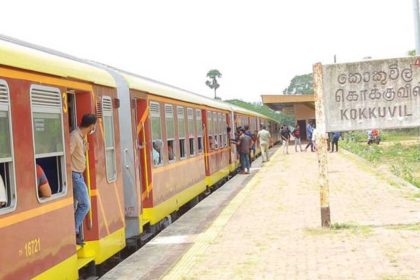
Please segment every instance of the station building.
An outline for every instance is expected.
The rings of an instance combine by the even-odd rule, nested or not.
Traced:
[[[294,117],[301,130],[302,139],[306,139],[306,125],[310,120],[315,121],[315,100],[314,95],[301,95],[297,94],[291,95],[285,95],[282,94],[278,95],[261,95],[263,104],[267,106],[276,111],[280,111],[285,114]]]

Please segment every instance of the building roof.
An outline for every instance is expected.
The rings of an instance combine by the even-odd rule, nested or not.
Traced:
[[[304,104],[314,109],[314,105],[315,99],[314,95],[261,95],[263,104],[267,105],[267,106],[276,111],[280,111],[287,107],[290,107],[296,104],[301,103],[299,104]]]

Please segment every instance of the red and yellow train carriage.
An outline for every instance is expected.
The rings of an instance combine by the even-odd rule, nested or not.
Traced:
[[[0,40],[0,175],[6,187],[7,205],[0,209],[0,264],[0,279],[78,279],[78,269],[88,264],[99,265],[126,246],[126,238],[138,238],[145,235],[144,229],[159,229],[162,222],[184,205],[210,189],[236,169],[239,164],[236,149],[230,142],[236,127],[245,125],[242,120],[253,128],[273,121],[257,113],[102,65],[89,62],[20,42],[16,43]],[[91,201],[91,210],[83,223],[83,232],[86,242],[84,247],[75,246],[74,206],[69,149],[69,134],[85,113],[96,113],[98,117],[97,133],[89,136],[88,167],[84,175]],[[45,172],[53,191],[51,198],[41,198],[37,189],[36,165],[40,165]],[[231,134],[227,133],[227,126],[232,128]]]
[[[40,279],[77,278],[78,268],[91,261],[100,263],[122,249],[125,245],[121,171],[120,165],[118,126],[113,125],[118,118],[118,110],[112,106],[108,106],[102,101],[115,99],[116,94],[114,82],[111,76],[104,71],[88,65],[0,40],[0,104],[0,174],[5,184],[7,196],[7,206],[0,209],[0,231],[1,241],[0,260],[1,266],[0,279],[26,279],[35,277]],[[69,131],[77,125],[82,113],[102,111],[103,116],[110,115],[112,120],[100,118],[98,131],[95,135],[89,136],[89,167],[85,175],[89,186],[92,207],[84,226],[84,233],[87,244],[82,250],[75,245],[74,207],[69,150]],[[36,165],[42,166],[52,188],[52,196],[48,198],[40,197],[37,190]],[[113,149],[111,154],[108,147],[111,141]]]
[[[137,237],[143,230],[144,225],[157,225],[181,207],[202,193],[229,174],[230,154],[229,136],[226,129],[230,122],[230,108],[227,104],[215,101],[178,88],[173,87],[135,75],[119,72],[127,82],[130,91],[126,93],[129,100],[126,104],[135,104],[134,113],[131,117],[131,127],[126,130],[133,132],[134,151],[127,154],[132,154],[131,162],[138,163],[134,168],[139,175],[141,186],[125,185],[126,198],[135,190],[137,199],[126,199],[126,213],[131,217],[127,219],[127,237]],[[134,178],[128,178],[126,182],[135,182]],[[127,98],[120,95],[121,100]]]

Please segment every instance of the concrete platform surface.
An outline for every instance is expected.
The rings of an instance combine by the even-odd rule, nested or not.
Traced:
[[[101,277],[101,279],[160,279],[196,241],[197,238],[203,231],[204,233],[220,213],[231,201],[248,183],[257,173],[261,166],[261,156],[252,163],[250,175],[244,175],[238,174],[185,214],[139,250]],[[278,148],[273,148],[269,151],[272,155]]]
[[[173,234],[162,234],[146,246],[144,250],[112,274],[114,278],[103,279],[304,279],[352,279],[375,280],[420,279],[420,194],[419,190],[398,185],[381,175],[364,162],[344,152],[329,154],[330,206],[333,226],[329,229],[321,228],[317,156],[310,152],[284,154],[278,149],[276,153],[254,176],[241,176],[234,180],[245,180],[234,186],[220,189],[220,193],[232,191],[223,201],[223,209],[206,211],[207,199],[194,210],[205,216],[206,222],[198,222],[194,229],[175,230],[177,223],[167,229]],[[148,261],[152,252],[158,266]],[[183,219],[194,219],[185,215]]]

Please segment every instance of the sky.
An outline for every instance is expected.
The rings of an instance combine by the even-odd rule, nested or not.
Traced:
[[[121,0],[117,1],[97,0],[80,0],[58,1],[40,0],[34,1],[12,0],[1,3],[0,34],[6,35],[54,49],[79,57],[101,62],[204,95],[212,97],[214,92],[205,85],[207,71],[217,68],[222,74],[217,95],[224,99],[238,99],[255,102],[261,101],[261,94],[280,94],[294,76],[312,72],[312,65],[317,62],[332,63],[335,54],[338,62],[360,61],[367,57],[376,59],[407,56],[407,51],[415,48],[414,37],[412,0],[260,0],[256,1],[216,0],[209,1],[197,0]]]

